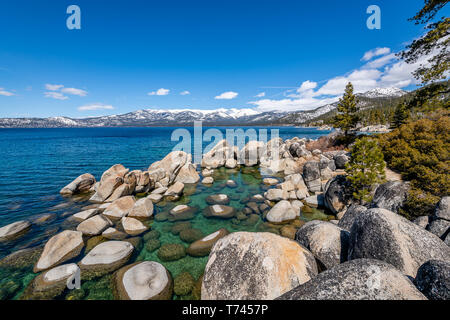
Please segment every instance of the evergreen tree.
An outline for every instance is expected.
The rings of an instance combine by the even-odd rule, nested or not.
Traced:
[[[353,86],[350,81],[346,87],[345,92],[343,96],[339,101],[337,108],[337,113],[333,121],[334,127],[342,129],[347,137],[350,130],[355,129],[360,119],[358,114],[359,108],[357,105],[358,101],[353,93]]]
[[[375,140],[368,137],[364,137],[357,140],[352,148],[350,161],[346,166],[347,180],[350,181],[354,199],[363,204],[371,201],[373,196],[372,194],[374,190],[375,185],[382,183],[385,179],[385,165],[383,153]]]
[[[434,52],[438,53],[428,60],[429,65],[422,65],[413,73],[416,78],[421,80],[424,84],[432,82],[435,80],[445,79],[447,76],[447,71],[450,70],[450,56],[448,50],[450,43],[450,18],[444,16],[437,21],[433,22],[438,12],[448,4],[449,0],[425,0],[425,5],[413,18],[409,19],[417,24],[426,24],[425,29],[429,30],[424,36],[418,39],[414,40],[400,56],[408,63],[416,63],[420,58]]]
[[[398,104],[395,110],[393,117],[392,127],[394,128],[398,128],[402,125],[406,123],[408,118],[408,112],[406,104],[403,102],[399,104]]]

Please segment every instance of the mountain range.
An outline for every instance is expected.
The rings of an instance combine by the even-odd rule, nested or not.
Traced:
[[[192,126],[194,121],[202,121],[204,126],[222,126],[279,125],[300,124],[309,122],[337,108],[337,102],[334,103],[325,105],[310,111],[259,111],[255,109],[234,109],[198,110],[187,109],[171,110],[151,110],[153,109],[140,110],[124,114],[86,118],[81,119],[65,117],[35,118],[0,118],[0,128],[52,128],[75,127],[134,127],[157,126]],[[397,88],[377,88],[370,91],[358,95],[360,107],[365,108],[375,107],[380,100],[387,100],[397,98],[407,94],[407,92]]]

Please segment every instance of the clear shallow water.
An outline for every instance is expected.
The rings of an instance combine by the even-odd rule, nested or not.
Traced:
[[[67,218],[89,204],[86,197],[62,198],[59,194],[60,189],[82,173],[89,172],[99,179],[102,173],[116,163],[120,163],[131,170],[148,168],[150,164],[163,158],[178,142],[172,142],[170,138],[174,128],[88,128],[84,129],[0,129],[0,156],[4,168],[0,173],[0,227],[19,220],[25,219],[34,221],[44,215],[51,214],[45,221],[33,224],[31,231],[18,240],[6,243],[0,243],[0,259],[10,253],[22,249],[42,245],[53,235],[65,229],[75,227],[67,223]],[[230,231],[263,231],[280,232],[260,219],[254,223],[241,222],[237,219],[227,220],[206,219],[201,212],[207,206],[204,200],[210,194],[226,193],[233,199],[230,205],[238,211],[246,205],[240,202],[248,196],[264,192],[259,172],[250,170],[243,172],[228,170],[222,170],[215,175],[215,183],[213,187],[197,186],[191,195],[184,197],[175,203],[159,204],[156,208],[157,215],[181,203],[197,207],[198,211],[190,222],[194,228],[199,229],[206,235],[222,228],[226,228]],[[152,260],[163,263],[175,277],[182,272],[188,271],[196,280],[203,271],[207,258],[194,258],[189,256],[174,262],[162,262],[157,255],[157,251],[147,252],[145,240],[142,240],[131,261]],[[15,270],[0,268],[0,298],[18,298],[35,275],[30,268]],[[83,283],[83,292],[78,296],[73,293],[73,298],[92,299],[112,299],[109,276]],[[153,220],[148,223],[161,233],[160,243],[181,243],[187,248],[188,244],[169,231],[174,222]],[[285,139],[296,136],[315,139],[329,132],[306,128],[281,127],[279,136]],[[324,213],[314,210],[305,214],[300,218],[305,221],[313,219],[329,219]],[[236,180],[238,188],[231,189],[224,185],[227,179]],[[224,133],[227,128],[220,128]],[[64,295],[58,298],[68,298]]]

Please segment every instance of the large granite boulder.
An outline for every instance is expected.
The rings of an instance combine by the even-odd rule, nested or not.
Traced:
[[[66,230],[54,236],[48,240],[40,257],[34,268],[35,273],[52,268],[79,255],[84,245],[82,233],[78,231],[72,231]]]
[[[425,296],[419,291],[415,287],[407,277],[388,263],[382,261],[370,259],[358,259],[338,265],[331,269],[321,273],[317,276],[308,282],[299,286],[278,298],[280,300],[426,300]]]
[[[182,194],[185,186],[184,185],[182,182],[176,181],[178,182],[176,182],[168,188],[164,195],[165,196],[178,196]]]
[[[234,159],[234,152],[226,140],[221,140],[210,150],[203,155],[201,165],[204,168],[210,168],[215,169],[221,167],[223,167],[228,159]]]
[[[448,197],[443,197],[438,204],[433,215],[434,218],[437,219],[443,219],[449,221],[450,221],[450,196],[446,196]]]
[[[414,282],[416,286],[428,299],[433,300],[450,300],[450,261],[445,261],[432,260],[425,263],[419,268],[418,272]]]
[[[344,176],[337,176],[333,179],[328,181],[325,187],[324,203],[326,208],[330,210],[335,215],[339,212],[345,209],[349,202],[351,198],[350,184]]]
[[[418,269],[424,262],[431,260],[441,260],[446,261],[450,260],[450,249],[441,239],[399,215],[384,209],[370,209],[360,213],[353,223],[350,234],[349,255],[349,260],[361,258],[371,258],[381,260],[390,263],[405,274],[415,278]]]
[[[196,183],[200,181],[200,176],[197,171],[195,166],[191,163],[187,163],[181,168],[176,177],[175,182],[180,182],[184,184],[192,184]]]
[[[151,217],[153,215],[154,209],[153,203],[151,198],[147,197],[146,198],[142,198],[135,202],[134,206],[132,208],[129,212],[127,216],[129,217],[141,219],[147,219]]]
[[[161,160],[152,164],[147,171],[152,172],[156,169],[164,169],[166,175],[169,179],[169,184],[173,183],[176,177],[183,166],[190,161],[190,155],[183,151],[173,151],[167,155]]]
[[[345,169],[346,164],[348,163],[350,159],[349,158],[346,154],[338,154],[334,156],[334,161],[337,169]]]
[[[15,239],[25,234],[31,227],[31,223],[28,221],[18,221],[5,226],[0,228],[0,241],[6,241]]]
[[[292,289],[316,276],[318,272],[316,263],[312,254],[294,241],[269,233],[236,232],[220,239],[213,247],[204,274],[201,292],[201,300],[266,300],[273,299]]]
[[[109,206],[108,206],[102,214],[110,219],[115,220],[119,220],[123,217],[128,215],[128,213],[132,210],[135,205],[136,201],[134,197],[132,196],[126,196],[115,201]]]
[[[277,201],[286,200],[289,198],[289,194],[288,192],[281,189],[269,189],[264,195],[267,200],[272,201]]]
[[[84,221],[77,226],[77,231],[79,231],[83,233],[83,235],[89,236],[93,236],[101,234],[102,232],[113,225],[113,223],[106,217],[102,215],[97,215],[95,216],[90,218]]]
[[[329,269],[346,261],[348,254],[349,233],[332,223],[323,221],[315,220],[316,221],[311,221],[302,226],[296,233],[295,240],[310,251],[325,269]]]
[[[265,145],[263,141],[259,141],[251,140],[253,141],[249,141],[239,153],[238,163],[250,167],[259,164],[260,158],[264,149]]]
[[[320,171],[319,162],[315,161],[309,161],[304,164],[303,169],[303,178],[310,192],[320,192],[321,190],[321,175]]]
[[[131,172],[129,172],[134,174],[136,178],[135,188],[134,192],[137,193],[146,193],[155,188],[155,180],[151,177],[149,172],[147,171],[135,170]]]
[[[268,213],[267,212],[266,218],[269,222],[278,224],[290,222],[300,216],[300,210],[297,210],[293,208],[290,202],[286,200],[282,200],[273,206]]]
[[[205,237],[190,244],[186,251],[190,256],[199,257],[208,256],[214,244],[220,239],[224,237],[229,234],[227,229],[223,228]]]
[[[96,208],[97,209],[91,209],[85,210],[81,212],[74,214],[72,217],[73,220],[78,222],[82,222],[96,215],[100,212],[100,209]]]
[[[408,182],[398,181],[391,181],[381,185],[377,188],[370,207],[375,208],[380,208],[388,210],[397,213],[399,209],[403,207],[404,204],[407,199],[408,193],[410,186]]]
[[[173,283],[171,275],[165,267],[158,262],[150,261],[144,261],[125,266],[114,274],[114,294],[117,299],[122,300],[170,300],[173,292]]]
[[[88,173],[86,173],[81,175],[74,180],[70,183],[60,190],[60,194],[63,195],[72,195],[74,194],[88,192],[91,188],[96,182],[96,180],[94,176]]]
[[[79,263],[82,278],[87,280],[113,272],[122,266],[128,261],[132,254],[134,249],[133,245],[129,242],[125,241],[106,241],[94,247]]]
[[[366,211],[367,209],[366,207],[356,204],[352,204],[345,212],[344,214],[339,221],[338,224],[339,227],[345,230],[350,231],[351,228],[355,220],[361,213]]]
[[[148,230],[148,227],[145,225],[139,220],[134,218],[128,217],[123,217],[121,221],[124,231],[128,234],[132,236],[136,236]]]
[[[113,194],[116,189],[124,183],[124,179],[125,175],[130,171],[120,164],[116,164],[103,173],[100,181],[98,186],[97,186],[95,194],[90,198],[90,201],[97,202],[101,203],[105,201]]]

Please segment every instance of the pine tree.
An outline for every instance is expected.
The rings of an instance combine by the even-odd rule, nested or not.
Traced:
[[[340,129],[344,131],[346,137],[348,135],[350,130],[355,129],[360,119],[359,114],[358,116],[359,107],[357,106],[358,102],[355,95],[353,93],[353,86],[350,81],[346,87],[345,92],[343,96],[339,101],[337,108],[337,114],[335,117],[333,122],[335,127]]]
[[[364,137],[357,140],[351,150],[351,157],[349,163],[346,165],[347,179],[351,184],[354,199],[363,204],[371,201],[375,185],[382,183],[385,179],[385,165],[383,153],[375,140],[368,137]]]
[[[406,104],[403,102],[399,104],[398,104],[395,110],[393,118],[392,127],[394,128],[398,128],[402,125],[406,123],[408,118],[408,112]]]

